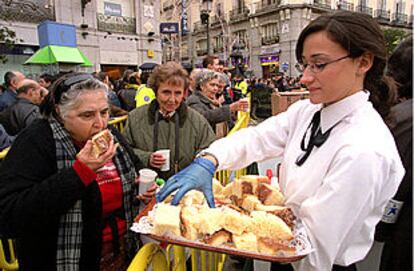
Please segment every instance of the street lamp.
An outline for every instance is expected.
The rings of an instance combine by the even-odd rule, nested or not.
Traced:
[[[212,9],[212,5],[213,1],[211,0],[202,0],[201,5],[200,19],[202,24],[206,24],[207,40],[207,53],[209,56],[210,52],[210,42],[209,23],[209,19],[210,13]]]
[[[232,47],[232,52],[230,56],[235,66],[235,68],[234,73],[237,74],[238,73],[243,75],[244,74],[243,61],[243,54],[242,49],[243,51],[245,47],[243,43],[239,43],[237,40]]]

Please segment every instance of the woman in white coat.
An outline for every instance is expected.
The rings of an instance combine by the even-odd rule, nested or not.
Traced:
[[[253,162],[276,157],[283,157],[280,175],[280,187],[286,198],[286,203],[303,222],[315,250],[305,258],[293,264],[294,270],[307,271],[356,270],[355,262],[362,260],[369,250],[373,241],[375,226],[380,219],[385,206],[397,189],[404,172],[393,138],[383,119],[388,120],[390,107],[394,100],[395,85],[383,73],[386,62],[385,41],[380,27],[371,17],[360,13],[338,12],[318,17],[304,28],[299,37],[296,49],[296,56],[303,73],[301,81],[309,89],[310,99],[295,103],[285,112],[270,118],[255,127],[244,129],[233,135],[217,141],[199,155],[192,164],[171,178],[157,196],[159,201],[178,189],[172,204],[177,204],[183,195],[191,189],[202,190],[210,206],[215,206],[211,190],[211,180],[215,170],[243,168]]]

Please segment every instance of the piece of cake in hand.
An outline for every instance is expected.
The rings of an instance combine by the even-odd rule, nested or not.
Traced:
[[[258,252],[257,239],[256,235],[253,233],[249,232],[245,232],[244,234],[238,235],[233,234],[232,236],[232,240],[234,244],[237,249],[255,252]]]
[[[154,234],[162,236],[163,235],[170,233],[177,236],[181,236],[180,223],[180,216],[181,206],[173,206],[169,204],[159,203],[155,212],[154,227]]]
[[[110,131],[107,129],[105,129],[92,137],[92,151],[93,155],[97,158],[108,150],[110,143],[112,139],[112,135]]]
[[[283,205],[285,201],[285,199],[282,193],[275,187],[271,185],[264,183],[260,183],[257,188],[256,194],[259,200],[265,205]]]
[[[294,236],[293,235],[292,231],[288,225],[280,218],[272,214],[268,213],[264,211],[255,211],[251,212],[251,220],[252,222],[251,231],[259,237],[266,237],[275,239],[286,240],[292,240]]]

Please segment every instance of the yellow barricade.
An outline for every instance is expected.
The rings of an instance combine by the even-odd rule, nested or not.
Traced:
[[[152,270],[157,271],[161,271],[170,270],[168,264],[166,256],[164,252],[158,244],[154,243],[147,243],[140,249],[132,261],[127,270],[128,271],[146,271],[148,267],[152,264]]]
[[[124,131],[124,126],[125,128],[126,121],[128,117],[126,114],[125,116],[117,117],[109,121],[108,124],[115,126],[121,133]]]
[[[0,152],[0,160],[3,160],[6,156],[10,148],[11,147],[7,148]]]
[[[11,239],[7,239],[8,243],[5,247],[8,248],[9,254],[9,258],[11,259],[6,259],[6,255],[4,249],[3,243],[2,243],[4,239],[2,241],[0,238],[0,270],[10,271],[13,270],[18,270],[18,262],[15,256],[13,241]]]
[[[227,136],[231,135],[236,132],[240,130],[240,129],[247,128],[250,120],[250,113],[248,112],[238,112],[238,119],[235,125],[230,131]],[[231,175],[231,171],[229,170],[224,170],[216,172],[215,177],[218,180],[224,185],[226,185],[229,181]],[[235,178],[239,178],[241,176],[246,174],[246,170],[244,167],[243,169],[237,170],[234,172],[235,176]]]

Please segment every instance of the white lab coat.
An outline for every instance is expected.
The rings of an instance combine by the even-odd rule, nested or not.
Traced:
[[[215,142],[205,151],[215,155],[219,163],[218,169],[236,169],[244,167],[255,161],[260,161],[274,157],[283,157],[280,175],[280,187],[286,198],[286,203],[303,222],[315,251],[302,260],[293,264],[296,271],[330,271],[333,264],[346,266],[363,259],[368,252],[373,242],[375,226],[380,219],[384,208],[389,199],[394,195],[404,174],[404,170],[391,133],[368,99],[369,93],[362,91],[321,109],[321,127],[323,133],[336,124],[326,142],[319,148],[315,147],[305,163],[300,167],[295,164],[296,158],[304,152],[300,149],[300,142],[314,114],[322,106],[311,104],[308,100],[300,101],[294,104],[285,112],[270,118],[255,127],[244,129],[233,135]]]

